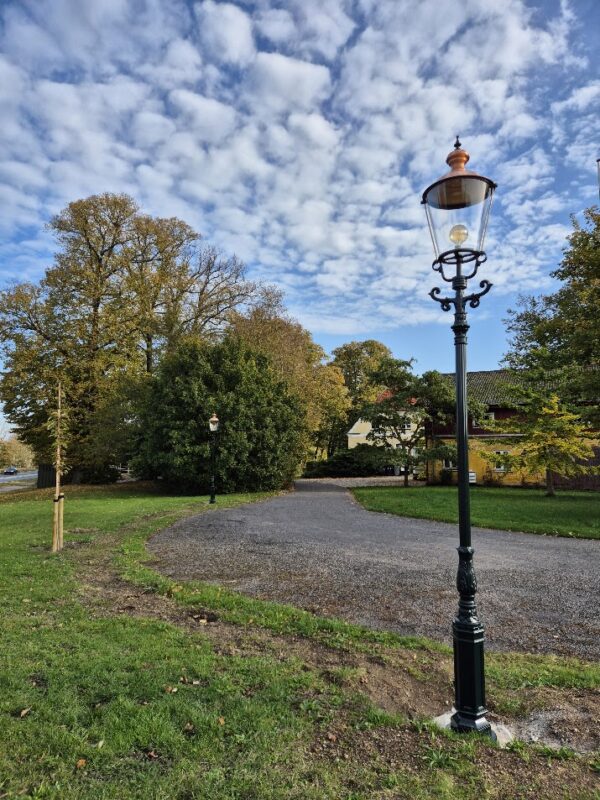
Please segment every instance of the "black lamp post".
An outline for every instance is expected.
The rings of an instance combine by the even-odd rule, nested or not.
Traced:
[[[423,198],[436,258],[432,267],[454,290],[454,296],[443,297],[439,288],[432,289],[429,295],[447,311],[454,307],[454,323],[456,367],[456,439],[458,456],[459,556],[457,587],[459,594],[458,612],[453,624],[455,699],[455,712],[451,719],[451,726],[455,731],[484,733],[495,738],[486,716],[484,665],[484,628],[478,618],[475,599],[477,583],[473,565],[473,549],[471,541],[466,364],[467,333],[468,329],[466,306],[478,307],[481,297],[489,291],[492,284],[486,280],[479,281],[479,292],[465,294],[469,280],[475,277],[481,264],[486,260],[483,246],[495,185],[493,181],[464,168],[470,156],[463,150],[457,136],[454,150],[446,157],[450,171],[426,189]]]
[[[210,469],[211,473],[210,480],[210,498],[209,503],[213,505],[216,501],[215,474],[216,460],[217,436],[219,428],[219,420],[216,414],[213,414],[209,420],[210,442]]]

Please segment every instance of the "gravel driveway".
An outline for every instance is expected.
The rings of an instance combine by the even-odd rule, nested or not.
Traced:
[[[336,616],[349,621],[404,634],[422,635],[451,643],[451,621],[457,605],[456,580],[458,526],[364,511],[344,487],[321,481],[297,481],[295,492],[263,502],[187,518],[154,536],[149,545],[160,571],[177,579],[198,579],[216,582],[252,596],[291,603],[324,616]],[[480,617],[486,626],[487,645],[490,649],[569,654],[600,661],[600,542],[474,528],[473,533]]]

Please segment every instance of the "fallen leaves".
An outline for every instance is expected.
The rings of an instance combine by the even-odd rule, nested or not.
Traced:
[[[80,758],[76,763],[76,769],[81,769],[85,767],[88,761],[84,758]]]
[[[28,707],[23,709],[19,712],[19,716],[21,719],[25,717],[30,713],[31,709],[31,707]]]

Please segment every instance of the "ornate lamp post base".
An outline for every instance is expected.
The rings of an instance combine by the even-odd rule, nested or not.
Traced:
[[[484,689],[484,627],[478,621],[464,622],[455,618],[453,625],[454,666],[456,703],[458,710],[451,716],[451,729],[457,732],[470,732],[486,734],[496,741],[496,736],[486,716]]]

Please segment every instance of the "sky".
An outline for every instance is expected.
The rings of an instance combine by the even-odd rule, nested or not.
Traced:
[[[416,358],[416,370],[453,370],[452,318],[427,296],[440,279],[431,270],[433,253],[420,200],[424,188],[447,171],[445,160],[457,133],[471,157],[469,166],[498,183],[486,245],[488,261],[480,273],[495,285],[470,317],[469,368],[495,369],[507,348],[503,321],[518,295],[552,290],[549,273],[559,264],[572,215],[599,201],[595,162],[600,155],[600,1],[591,0],[280,0],[223,2],[163,0],[4,0],[0,9],[0,288],[18,280],[38,281],[52,261],[54,243],[44,224],[70,201],[106,191],[130,193],[147,214],[181,217],[225,253],[245,260],[250,276],[283,288],[289,310],[328,351],[348,340],[374,338],[386,343],[398,358]]]

